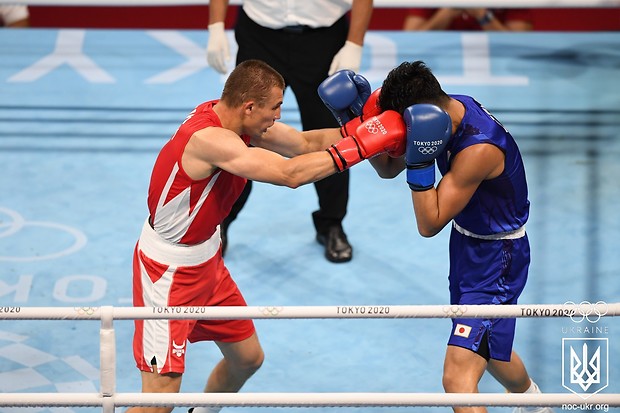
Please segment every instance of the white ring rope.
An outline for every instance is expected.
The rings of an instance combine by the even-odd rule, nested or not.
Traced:
[[[101,406],[104,413],[112,413],[117,406],[152,406],[311,407],[339,407],[374,406],[394,407],[417,406],[560,406],[583,403],[585,399],[578,394],[525,394],[495,393],[476,394],[466,393],[273,393],[162,393],[158,394],[136,393],[115,393],[116,373],[116,350],[113,320],[154,319],[296,319],[321,318],[325,319],[342,318],[511,318],[534,317],[565,317],[576,323],[596,323],[603,317],[620,316],[620,303],[590,302],[585,301],[578,303],[570,301],[563,304],[515,305],[419,305],[397,306],[386,305],[342,306],[185,307],[34,307],[0,306],[0,319],[11,320],[101,320],[100,339],[100,393],[3,393],[0,399],[0,406],[9,407],[70,406]],[[620,394],[597,394],[587,395],[587,402],[608,406],[620,406]]]
[[[185,406],[254,407],[359,407],[363,406],[390,407],[431,406],[435,407],[464,406],[542,406],[557,407],[566,404],[580,404],[585,402],[580,395],[565,393],[530,394],[502,393],[361,393],[167,393],[120,393],[110,397],[103,397],[97,394],[87,393],[60,394],[56,393],[4,394],[0,398],[0,407],[25,406],[31,407],[48,406],[62,407],[71,406],[101,406],[107,400],[117,407],[126,406],[140,406],[144,407],[165,406],[180,407]],[[587,397],[587,404],[604,404],[614,408],[620,406],[620,394],[598,394]]]
[[[118,320],[149,319],[195,319],[199,320],[212,319],[300,319],[321,318],[325,319],[338,318],[490,318],[569,317],[575,322],[595,322],[602,317],[620,316],[620,303],[608,303],[600,302],[594,303],[585,302],[579,303],[520,305],[354,305],[332,306],[270,306],[188,307],[0,307],[0,319],[10,319],[15,320],[34,319],[55,320],[102,319],[102,311],[108,311],[112,318]]]
[[[492,0],[374,0],[374,8],[380,8],[445,7],[469,8],[474,7],[529,8],[583,8],[616,7],[620,6],[620,0]],[[207,5],[209,0],[80,0],[0,0],[0,4],[5,3],[31,5],[58,6],[62,5],[67,6],[170,6],[193,5]],[[242,0],[231,0],[229,4],[234,5],[242,4]]]

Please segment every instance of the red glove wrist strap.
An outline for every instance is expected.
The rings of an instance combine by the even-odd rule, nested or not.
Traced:
[[[352,136],[348,136],[326,150],[330,153],[339,172],[341,172],[360,162],[364,159],[361,153],[361,151],[357,142]]]

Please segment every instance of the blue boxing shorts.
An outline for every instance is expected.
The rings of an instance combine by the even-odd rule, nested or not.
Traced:
[[[486,305],[517,304],[517,300],[524,288],[527,280],[530,261],[530,252],[529,241],[525,232],[520,238],[491,240],[477,238],[462,234],[453,227],[450,238],[450,272],[449,276],[451,304],[459,304]],[[502,361],[510,361],[517,319],[506,319],[454,318],[448,345],[453,345],[469,349],[488,359],[496,359]]]

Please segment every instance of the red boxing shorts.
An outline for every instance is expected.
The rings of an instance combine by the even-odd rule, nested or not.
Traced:
[[[224,264],[221,256],[219,231],[215,233],[210,239],[198,245],[184,246],[170,243],[161,238],[146,222],[134,252],[133,267],[133,301],[135,307],[232,306],[247,306],[245,300]],[[138,367],[141,371],[154,371],[155,366],[158,373],[183,373],[185,368],[186,342],[209,341],[236,342],[249,338],[255,331],[253,320],[135,320],[135,331],[133,345],[134,356]]]

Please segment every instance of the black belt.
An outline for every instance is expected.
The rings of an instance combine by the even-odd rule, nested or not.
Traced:
[[[292,26],[286,26],[280,29],[281,30],[285,33],[294,34],[301,34],[308,31],[313,30],[313,28],[307,25],[294,25]]]

